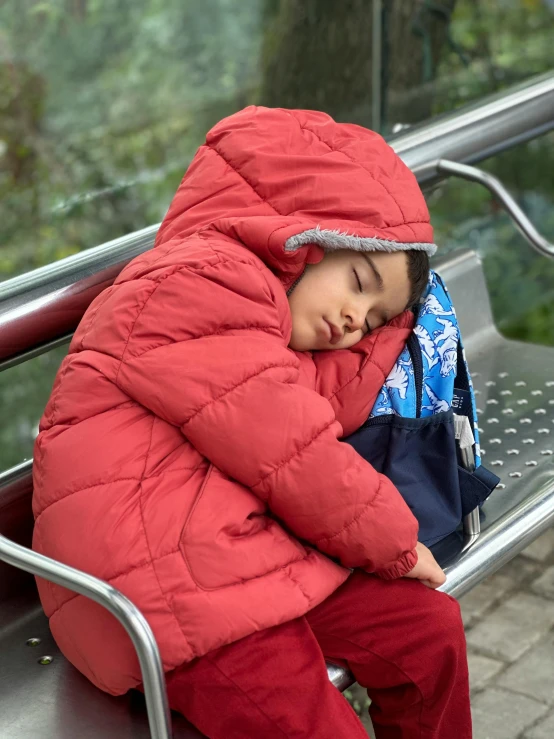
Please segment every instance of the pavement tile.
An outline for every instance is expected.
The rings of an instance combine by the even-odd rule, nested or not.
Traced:
[[[545,562],[554,552],[554,527],[548,530],[529,545],[522,553],[524,555],[538,562]]]
[[[554,599],[554,566],[550,566],[544,573],[531,584],[531,589],[536,593],[547,598]]]
[[[554,704],[554,634],[551,633],[534,647],[515,663],[511,665],[508,669],[496,682],[498,686],[521,693],[533,698],[550,704]]]
[[[538,723],[536,726],[528,730],[524,735],[524,739],[551,739],[554,735],[554,712],[552,712]]]
[[[528,697],[495,688],[488,688],[476,696],[472,703],[473,731],[475,739],[516,739],[528,727],[548,711],[548,707]]]
[[[507,592],[523,581],[527,581],[537,573],[537,565],[533,562],[517,557],[511,561],[500,570],[483,581],[460,599],[460,603],[464,625],[468,627],[477,620]]]
[[[486,610],[500,599],[507,591],[513,587],[513,581],[500,571],[475,587],[460,599],[460,604],[464,626],[467,627],[481,617]]]
[[[540,640],[554,624],[554,602],[529,594],[521,592],[513,595],[486,616],[467,632],[467,642],[469,647],[487,656],[512,662],[519,658],[526,650]]]
[[[492,659],[468,651],[468,659],[470,683],[470,687],[472,691],[479,690],[485,686],[491,678],[495,676],[505,665],[505,663],[497,660]]]

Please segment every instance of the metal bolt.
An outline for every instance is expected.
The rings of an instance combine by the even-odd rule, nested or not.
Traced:
[[[41,643],[41,639],[39,638],[30,638],[26,641],[26,645],[32,647],[39,645]]]
[[[46,655],[38,659],[38,663],[42,665],[48,665],[52,663],[54,658],[52,656]]]

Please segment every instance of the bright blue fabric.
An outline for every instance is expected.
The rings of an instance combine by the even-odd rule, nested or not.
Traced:
[[[422,360],[423,376],[423,392],[419,417],[425,417],[449,410],[452,406],[458,359],[458,350],[462,352],[467,378],[467,384],[471,398],[472,422],[475,440],[476,466],[480,466],[479,441],[475,400],[454,307],[447,290],[440,277],[431,269],[428,285],[422,298],[414,330],[417,337]],[[411,418],[417,417],[417,393],[413,361],[407,346],[398,358],[382,389],[369,417],[394,414],[399,416]]]

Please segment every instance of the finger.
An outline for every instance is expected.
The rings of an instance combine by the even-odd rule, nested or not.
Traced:
[[[434,583],[435,588],[439,587],[446,582],[446,576],[442,570],[437,571],[439,572],[433,573],[433,577],[429,578],[430,582]]]

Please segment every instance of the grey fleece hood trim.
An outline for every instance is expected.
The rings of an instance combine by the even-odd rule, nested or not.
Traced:
[[[310,244],[316,244],[322,247],[327,251],[333,251],[347,249],[358,251],[381,251],[390,252],[414,250],[426,251],[430,258],[437,251],[437,247],[434,243],[418,242],[399,242],[373,237],[361,237],[342,232],[338,230],[322,229],[318,226],[287,238],[285,245],[285,251],[295,251],[305,245]]]

